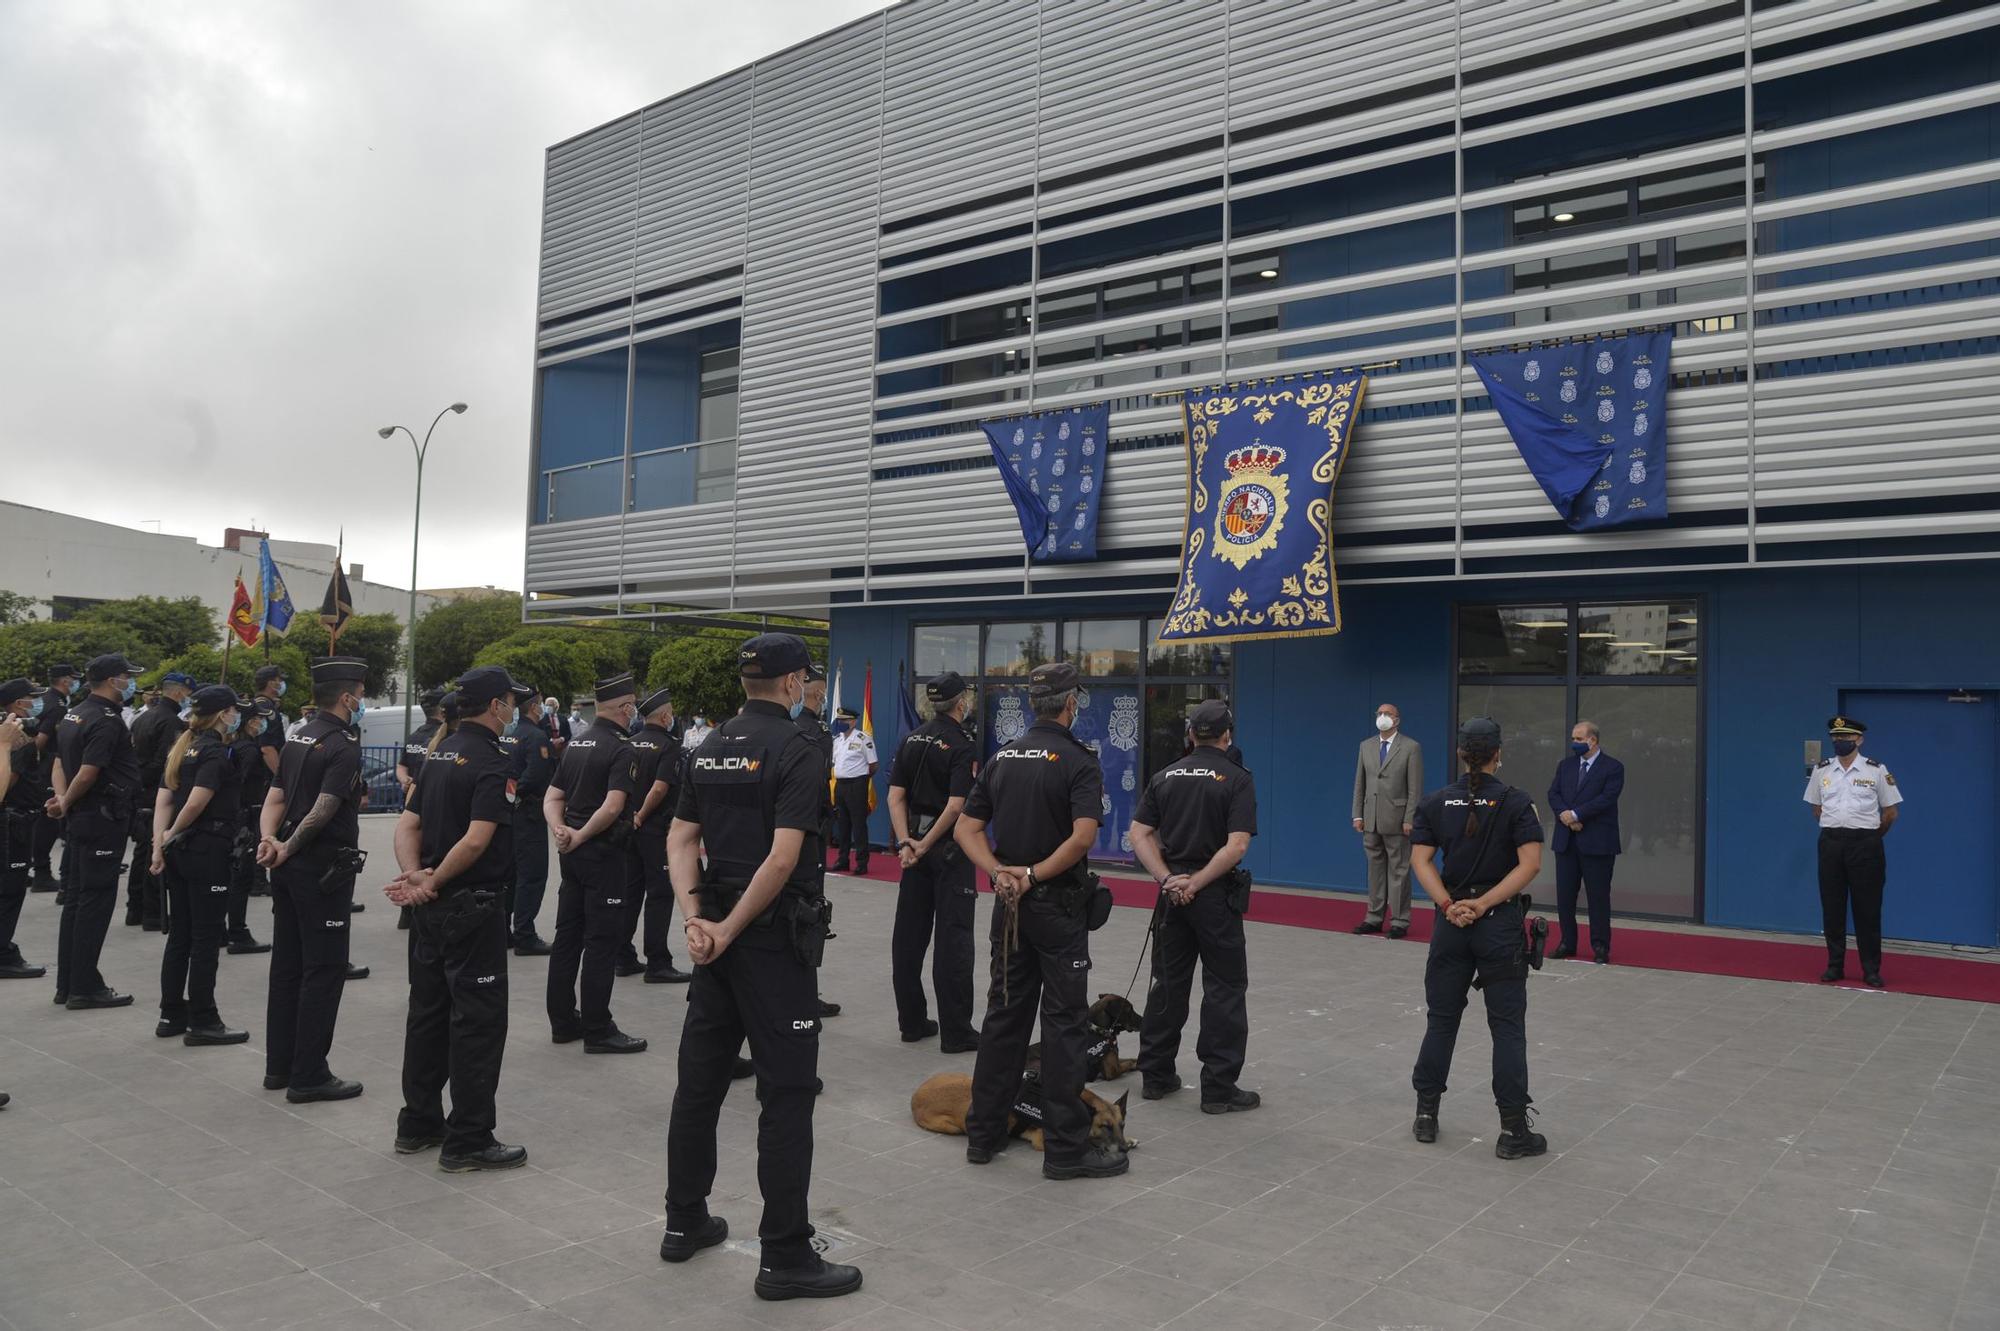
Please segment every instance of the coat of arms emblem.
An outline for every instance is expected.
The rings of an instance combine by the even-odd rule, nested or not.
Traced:
[[[1288,481],[1278,470],[1288,456],[1283,448],[1255,444],[1228,453],[1223,464],[1230,476],[1219,492],[1213,553],[1241,569],[1276,545],[1288,507]]]

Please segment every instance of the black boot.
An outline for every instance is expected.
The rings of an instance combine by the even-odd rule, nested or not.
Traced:
[[[1495,1143],[1495,1156],[1503,1161],[1542,1155],[1548,1150],[1545,1136],[1532,1131],[1529,1121],[1529,1112],[1525,1107],[1500,1109],[1502,1131]]]
[[[1439,1130],[1439,1111],[1442,1093],[1428,1093],[1418,1092],[1417,1109],[1413,1125],[1413,1134],[1418,1143],[1436,1143]]]
[[[754,1283],[754,1292],[758,1298],[773,1301],[800,1298],[826,1298],[843,1296],[862,1288],[862,1272],[850,1265],[828,1263],[814,1254],[811,1264],[802,1267],[777,1269],[761,1266]]]

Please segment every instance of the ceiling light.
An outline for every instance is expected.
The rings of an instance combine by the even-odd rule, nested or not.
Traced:
[[[1259,272],[1259,277],[1266,279],[1274,279],[1279,275],[1276,269],[1264,269]]]
[[[1575,214],[1568,212],[1555,213],[1552,220],[1558,223],[1567,223],[1575,220]]]
[[[1577,636],[1582,639],[1615,639],[1617,635],[1612,632],[1581,632]]]
[[[1653,646],[1649,641],[1614,641],[1609,644],[1614,647],[1649,648]]]
[[[1677,617],[1674,622],[1687,625],[1694,625],[1698,623],[1698,618],[1691,616]]]
[[[1683,654],[1677,649],[1664,649],[1655,648],[1646,650],[1641,654],[1647,654],[1665,656],[1679,656]]]
[[[1564,620],[1521,620],[1515,622],[1515,627],[1533,629],[1555,629],[1566,628],[1568,622]]]

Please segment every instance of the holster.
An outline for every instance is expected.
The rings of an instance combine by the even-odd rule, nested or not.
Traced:
[[[1489,984],[1527,979],[1531,969],[1540,969],[1541,961],[1539,945],[1531,950],[1528,929],[1514,934],[1517,947],[1507,960],[1490,966],[1482,963],[1472,983],[1472,989],[1481,990]],[[1537,920],[1533,923],[1541,927],[1540,943],[1546,943],[1546,922]],[[1524,896],[1515,899],[1524,909],[1531,904],[1530,899]],[[1516,902],[1508,902],[1495,909],[1505,909]]]
[[[456,943],[476,932],[497,910],[498,893],[483,889],[459,891],[418,907],[426,926],[444,943]]]
[[[1223,888],[1225,904],[1240,917],[1246,913],[1250,902],[1252,886],[1252,878],[1249,871],[1239,866],[1231,869],[1218,886]]]
[[[325,891],[344,890],[366,865],[367,852],[356,847],[337,846],[330,849],[328,863],[318,879],[318,886]]]
[[[822,963],[827,939],[833,936],[830,930],[832,911],[831,902],[824,897],[808,898],[780,895],[776,917],[777,921],[789,928],[791,946],[802,964],[811,969],[817,969]]]

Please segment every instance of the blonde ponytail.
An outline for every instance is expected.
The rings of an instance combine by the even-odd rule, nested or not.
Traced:
[[[221,733],[224,711],[208,715],[194,717],[176,739],[167,756],[163,782],[168,790],[178,791],[180,782],[180,770],[186,754],[200,734],[211,732]]]

